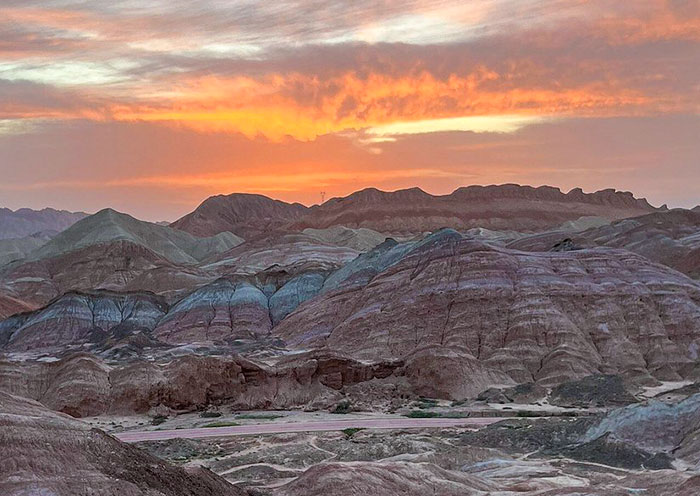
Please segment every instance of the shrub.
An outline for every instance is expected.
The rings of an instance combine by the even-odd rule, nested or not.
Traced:
[[[421,397],[418,401],[417,407],[421,409],[424,409],[435,408],[438,404],[437,400]]]
[[[166,421],[168,417],[164,415],[155,415],[151,422],[151,425],[157,426],[165,422]]]
[[[347,428],[342,430],[342,433],[345,435],[346,439],[351,439],[356,433],[360,431],[365,430],[364,428]]]
[[[235,422],[223,421],[219,421],[221,422],[213,422],[203,425],[202,427],[206,428],[225,427],[233,426],[237,426],[241,425]]]
[[[236,416],[236,420],[272,420],[284,417],[284,415],[268,414],[241,414]]]
[[[542,415],[537,412],[520,410],[516,412],[516,416],[519,417],[529,418],[530,417],[539,417]]]
[[[410,418],[431,418],[440,417],[441,415],[440,413],[436,412],[432,412],[420,410],[413,410],[407,414],[403,415]]]
[[[351,413],[352,409],[350,401],[346,400],[342,400],[336,405],[335,409],[330,412],[333,414],[346,414]]]

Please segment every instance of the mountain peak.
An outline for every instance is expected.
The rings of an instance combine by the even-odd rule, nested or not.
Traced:
[[[247,239],[263,232],[276,229],[291,221],[298,220],[309,208],[296,202],[292,204],[279,200],[272,199],[263,195],[243,193],[232,193],[234,194],[212,196],[204,201],[191,213],[172,223],[171,227],[202,237],[209,236],[228,231]]]

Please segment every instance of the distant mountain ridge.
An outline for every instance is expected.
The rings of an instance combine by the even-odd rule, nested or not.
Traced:
[[[229,232],[222,232],[210,238],[199,238],[185,232],[168,227],[140,220],[112,209],[104,209],[99,212],[76,223],[30,254],[30,258],[35,260],[58,256],[81,248],[118,241],[127,241],[144,247],[174,263],[187,264],[194,264],[211,255],[225,251],[241,243],[242,239]]]
[[[50,208],[45,208],[41,210],[34,210],[27,208],[22,208],[14,211],[8,208],[0,208],[0,239],[5,239],[22,238],[40,232],[53,231],[60,232],[89,215],[84,212],[72,212]]]
[[[501,185],[460,187],[449,195],[432,195],[416,187],[390,192],[369,188],[358,191],[348,196],[333,198],[322,204],[311,207],[274,200],[260,195],[234,194],[209,198],[192,212],[170,225],[198,236],[209,236],[227,230],[247,239],[251,236],[280,229],[298,232],[307,229],[325,229],[338,226],[354,229],[364,228],[383,233],[400,234],[418,234],[448,227],[464,230],[477,227],[498,230],[518,230],[527,232],[550,228],[584,217],[601,217],[610,221],[647,214],[659,210],[643,199],[635,198],[632,193],[606,189],[592,193],[585,193],[578,187],[564,194],[559,188],[547,186],[536,187],[505,184]]]
[[[459,188],[449,195],[435,196],[416,188],[389,192],[385,192],[372,188],[359,191],[343,198],[334,198],[314,209],[290,227],[294,229],[321,228],[342,225],[351,228],[366,228],[385,233],[411,233],[432,232],[445,226],[461,230],[478,227],[497,230],[535,231],[553,227],[567,221],[574,221],[581,217],[595,216],[613,220],[652,212],[657,210],[644,199],[637,199],[630,193],[610,189],[588,194],[577,188],[565,194],[557,188],[545,186],[536,188],[509,184],[494,186],[472,186]]]

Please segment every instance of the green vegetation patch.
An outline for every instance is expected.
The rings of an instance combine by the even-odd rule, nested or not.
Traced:
[[[168,418],[167,416],[163,415],[156,415],[151,421],[151,425],[156,426],[161,424],[165,422]]]
[[[433,412],[421,410],[413,410],[403,416],[411,418],[432,418],[441,417],[441,414],[438,412]]]
[[[347,414],[352,412],[352,407],[350,401],[346,400],[342,400],[336,405],[335,409],[330,412],[330,413],[335,414]]]
[[[417,407],[421,409],[429,409],[434,408],[438,406],[438,401],[434,399],[422,397],[415,403],[417,403]]]
[[[365,430],[365,428],[347,428],[340,431],[345,435],[346,439],[351,439],[356,433],[360,431]]]
[[[201,427],[207,428],[224,427],[239,426],[240,424],[235,422],[227,421],[221,421],[217,422],[212,422],[204,425]]]
[[[283,415],[271,414],[241,414],[236,416],[236,420],[272,420],[285,417]]]

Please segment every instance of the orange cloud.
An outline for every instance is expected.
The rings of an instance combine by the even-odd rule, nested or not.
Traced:
[[[477,8],[450,1],[443,4],[386,2],[376,10],[371,1],[359,2],[353,10],[335,3],[343,18],[323,19],[320,35],[304,10],[288,23],[278,26],[255,9],[247,13],[251,26],[235,25],[244,43],[259,43],[262,55],[253,59],[203,49],[237,42],[228,38],[237,12],[208,5],[194,6],[192,12],[145,4],[143,9],[119,9],[97,1],[81,10],[6,8],[0,26],[20,27],[5,50],[0,41],[0,58],[14,59],[2,73],[29,84],[46,85],[33,92],[4,98],[0,87],[0,119],[87,119],[99,121],[154,122],[202,131],[232,132],[279,141],[288,136],[304,141],[347,130],[355,131],[396,123],[413,123],[474,116],[636,116],[697,110],[697,89],[690,66],[692,41],[700,39],[700,16],[673,1],[651,0],[643,5],[570,0],[521,2],[504,13],[501,2],[482,1]],[[443,45],[322,43],[325,37],[346,30],[362,31],[379,19],[391,26],[404,22],[407,14],[435,17],[468,29],[484,25],[486,35]],[[682,51],[677,58],[660,56],[655,40],[682,40]],[[289,29],[301,42],[291,48],[280,46],[280,30]],[[44,48],[49,52],[53,43],[60,43],[62,60],[34,56]],[[46,87],[71,93],[57,100],[46,96]],[[649,41],[649,55],[641,48],[632,45]],[[282,12],[294,5],[282,0]],[[581,15],[581,22],[573,23],[574,15]],[[28,57],[25,64],[13,62]]]
[[[469,116],[492,116],[517,114],[543,116],[552,115],[612,115],[669,110],[674,104],[661,96],[651,97],[635,90],[617,87],[613,84],[598,83],[572,88],[504,88],[499,74],[486,68],[481,68],[464,78],[454,75],[442,80],[425,71],[415,76],[395,77],[379,74],[360,77],[354,72],[323,80],[316,77],[299,74],[268,76],[262,79],[243,77],[228,79],[205,77],[190,81],[174,95],[154,105],[115,105],[108,110],[115,120],[175,123],[202,131],[235,131],[250,137],[261,135],[274,141],[289,136],[301,140],[312,140],[320,135],[347,130],[359,130],[389,123]]]

